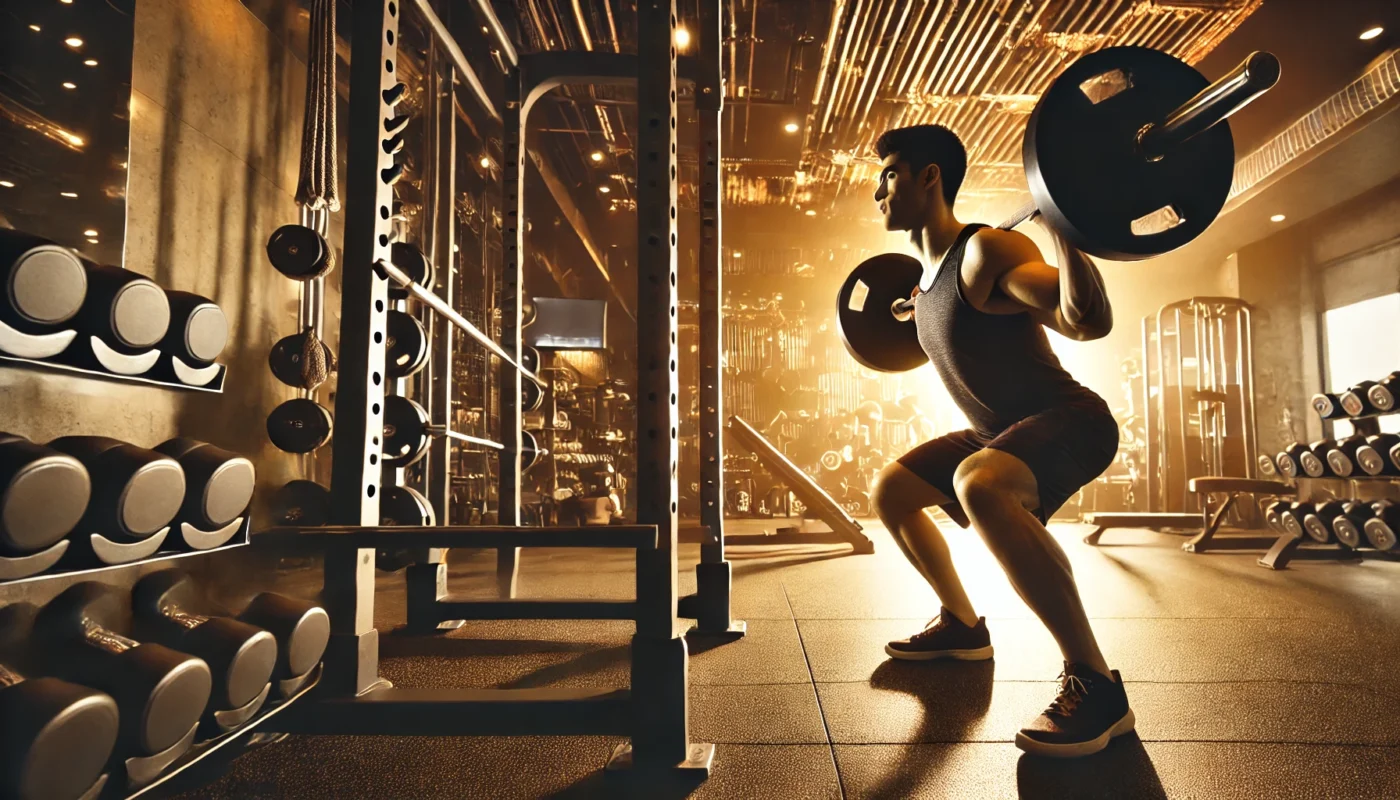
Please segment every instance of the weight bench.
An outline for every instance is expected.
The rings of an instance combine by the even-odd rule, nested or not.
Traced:
[[[1291,497],[1296,495],[1296,488],[1290,484],[1274,481],[1226,477],[1200,477],[1189,480],[1188,489],[1198,495],[1202,509],[1201,513],[1091,513],[1084,516],[1084,522],[1097,526],[1084,540],[1086,544],[1098,546],[1103,534],[1108,528],[1189,529],[1200,528],[1181,548],[1186,551],[1198,553],[1221,548],[1213,545],[1214,538],[1226,513],[1233,507],[1240,495],[1248,494],[1257,497]],[[1274,537],[1232,537],[1229,541],[1229,548],[1260,546],[1267,549]],[[1218,503],[1212,504],[1211,495],[1225,495]]]

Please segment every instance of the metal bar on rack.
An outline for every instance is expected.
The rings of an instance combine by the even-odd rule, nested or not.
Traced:
[[[394,155],[383,148],[383,121],[393,116],[390,100],[395,99],[397,48],[398,21],[396,4],[391,0],[355,3],[351,49],[358,54],[350,68],[344,262],[341,274],[340,356],[335,409],[337,436],[332,455],[331,522],[340,525],[378,525],[382,465],[380,461],[383,420],[379,413],[384,399],[385,347],[373,340],[377,333],[382,339],[387,317],[387,283],[372,265],[389,260],[391,185],[397,175]],[[372,548],[327,553],[324,566],[324,601],[331,620],[331,636],[325,658],[324,692],[337,696],[356,696],[378,683],[378,634],[374,626],[374,560]]]
[[[501,340],[510,350],[510,360],[517,364],[521,358],[523,289],[522,282],[525,236],[524,176],[527,109],[521,70],[513,69],[505,78],[506,96],[503,130],[503,154],[501,174],[504,220],[500,299]],[[515,373],[503,367],[499,375],[498,416],[503,449],[499,457],[497,492],[497,518],[500,525],[519,525],[521,521],[520,504],[522,429],[521,384]],[[500,598],[514,598],[518,576],[518,547],[504,547],[497,550],[497,591]],[[536,379],[536,384],[545,389],[544,384]]]
[[[490,0],[476,0],[476,5],[501,50],[505,62],[511,67],[518,66],[519,58],[514,46],[495,12]],[[426,0],[419,0],[420,3]]]
[[[499,442],[466,434],[448,429],[444,426],[430,425],[425,431],[430,435],[443,437],[470,444],[478,445],[497,450],[504,450],[504,445]]]
[[[517,354],[514,358],[504,349],[434,293],[414,282],[409,276],[386,259],[381,259],[377,265],[386,275],[411,293],[419,300],[466,333],[470,337],[488,349],[522,377],[542,388],[548,388],[544,381],[519,363],[519,345],[515,346]],[[515,337],[519,338],[518,326]],[[503,339],[508,337],[503,330]]]
[[[480,80],[455,39],[432,9],[428,0],[414,0],[429,29],[442,48],[446,51],[456,67],[461,73],[472,92],[476,97],[481,108],[496,122],[503,122],[501,118]],[[511,64],[515,63],[513,48],[510,52]],[[499,26],[499,21],[495,19],[495,25]]]
[[[445,197],[445,211],[434,221],[439,232],[439,245],[436,249],[437,261],[446,268],[439,278],[443,300],[448,307],[455,308],[458,259],[456,202],[457,146],[457,120],[451,109],[451,88],[454,78],[454,69],[450,66],[446,67],[447,109],[441,116],[441,124],[447,128],[442,138],[445,147],[438,148],[439,158],[445,161],[443,182],[438,197],[440,202]],[[453,332],[447,325],[435,324],[432,329],[432,344],[428,375],[428,393],[433,402],[429,410],[430,422],[449,431],[453,421],[452,402],[455,396]],[[427,463],[428,499],[440,524],[451,525],[451,487],[452,449],[450,441],[438,440],[431,445]]]

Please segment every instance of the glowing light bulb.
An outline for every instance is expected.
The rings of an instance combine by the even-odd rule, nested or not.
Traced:
[[[611,190],[609,186],[599,186],[599,192],[603,194],[609,194]]]
[[[36,24],[32,24],[28,26],[31,31],[36,32],[41,32],[41,27]]]
[[[66,198],[76,198],[78,197],[77,193],[71,192],[61,192],[60,195]]]
[[[76,88],[76,84],[69,82],[63,82],[62,85],[64,89],[72,90]]]
[[[604,158],[604,154],[600,151],[593,151],[590,155],[591,160],[595,162],[601,162]]]
[[[1384,32],[1384,28],[1381,26],[1374,26],[1364,31],[1359,35],[1359,39],[1365,41],[1373,40],[1378,37]]]
[[[84,41],[80,38],[75,36],[65,38],[64,43],[71,48],[80,48],[84,45]]]
[[[784,130],[788,133],[796,133],[799,129],[799,125],[794,122],[790,122],[784,125]]]
[[[675,31],[675,42],[677,49],[684,50],[689,46],[691,39],[688,29],[683,26],[678,26]]]
[[[1276,223],[1284,221],[1287,217],[1283,214],[1275,214],[1270,217],[1270,221]]]
[[[94,59],[88,59],[83,62],[85,66],[94,67],[98,65],[98,61]]]
[[[0,180],[0,187],[9,188],[13,188],[16,186],[13,182],[6,180]]]
[[[817,211],[810,209],[805,212],[805,215],[810,217],[812,216],[816,216]]]
[[[491,165],[491,160],[487,157],[483,156],[480,160],[480,164],[481,168],[485,169],[489,169]]]
[[[99,235],[98,231],[94,229],[89,229],[84,231],[84,236],[89,237],[95,237]]]

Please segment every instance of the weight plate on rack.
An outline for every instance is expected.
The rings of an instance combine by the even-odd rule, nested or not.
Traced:
[[[314,401],[302,398],[297,398],[280,404],[267,418],[267,432],[272,443],[283,451],[294,453],[309,453],[326,444],[331,438],[333,427],[333,419],[330,411]]]
[[[384,403],[382,443],[383,465],[389,468],[402,468],[414,464],[426,454],[431,439],[426,430],[430,420],[425,409],[410,398],[396,395],[386,395]]]
[[[389,377],[394,379],[408,377],[420,371],[427,362],[429,354],[428,335],[422,323],[411,315],[396,309],[392,309],[387,313],[385,353],[386,371]]]

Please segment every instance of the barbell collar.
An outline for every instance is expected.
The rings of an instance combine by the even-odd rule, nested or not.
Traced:
[[[1159,160],[1176,147],[1216,125],[1235,113],[1276,84],[1282,74],[1278,58],[1269,52],[1257,51],[1248,56],[1239,66],[1207,87],[1170,113],[1161,123],[1148,125],[1138,133],[1139,150],[1148,160]]]

